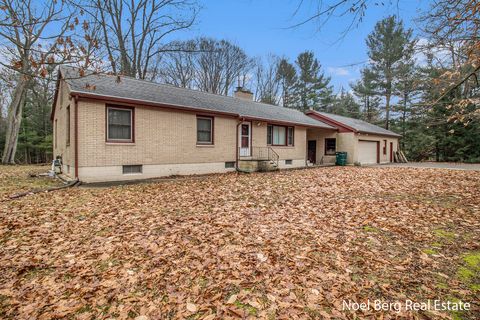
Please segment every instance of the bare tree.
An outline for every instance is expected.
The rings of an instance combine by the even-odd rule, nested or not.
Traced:
[[[106,55],[113,72],[145,80],[149,74],[150,68],[157,60],[159,54],[178,50],[168,44],[168,36],[178,31],[190,28],[194,24],[198,11],[198,7],[195,0],[79,0],[75,3],[87,12],[93,22],[101,27],[101,41],[106,50]]]
[[[272,54],[269,54],[264,62],[263,59],[258,59],[256,65],[254,77],[255,87],[255,99],[258,101],[270,104],[277,105],[279,104],[281,97],[281,83],[278,71],[280,61],[279,57]]]
[[[197,51],[197,41],[192,40],[181,43],[174,43],[174,46],[183,48],[184,50],[170,52],[163,57],[163,61],[159,61],[154,67],[152,74],[154,77],[158,74],[162,81],[166,83],[185,88],[194,88],[195,72],[194,57],[193,53]]]
[[[440,76],[433,80],[437,87],[438,97],[432,105],[455,93],[450,107],[456,111],[449,121],[460,121],[467,125],[471,120],[480,118],[480,87],[478,79],[480,75],[480,20],[478,16],[479,3],[475,0],[438,0],[433,3],[430,10],[423,15],[424,31],[429,38],[429,49],[436,48],[441,48],[443,53],[450,53],[441,55],[443,58],[448,57],[449,61],[439,61],[440,66],[444,70]],[[476,108],[471,108],[472,104]]]
[[[307,11],[306,18],[304,18],[290,26],[289,28],[297,28],[309,24],[316,24],[319,31],[330,19],[348,16],[351,18],[341,33],[342,37],[346,35],[349,31],[363,21],[370,7],[393,5],[395,5],[398,11],[399,0],[376,1],[372,0],[338,0],[334,1],[312,0],[299,0],[296,10],[293,12],[293,16],[300,16],[303,11]]]
[[[4,67],[14,71],[16,75],[16,85],[13,91],[8,108],[7,125],[5,143],[2,159],[2,163],[14,163],[18,137],[27,91],[35,77],[46,77],[59,62],[59,60],[71,59],[76,48],[67,33],[72,30],[79,21],[71,16],[63,2],[57,1],[51,1],[40,3],[29,0],[1,0],[0,5],[0,39],[3,45],[2,52],[4,58],[0,63]]]
[[[195,79],[197,88],[203,91],[219,94],[228,95],[234,84],[237,79],[245,78],[246,73],[253,67],[253,60],[249,58],[241,48],[225,40],[218,41],[210,38],[200,38],[198,41],[198,53],[194,54],[195,67],[196,71],[196,75]]]

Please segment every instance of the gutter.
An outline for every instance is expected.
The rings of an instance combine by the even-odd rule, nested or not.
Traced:
[[[236,171],[240,171],[239,166],[239,135],[238,137],[239,129],[240,125],[244,122],[244,118],[239,118],[239,121],[236,126],[235,138],[236,144],[236,159],[235,163],[236,163],[235,167]]]
[[[75,174],[75,178],[78,180],[79,165],[78,164],[78,113],[78,96],[74,96],[74,145],[74,160]]]

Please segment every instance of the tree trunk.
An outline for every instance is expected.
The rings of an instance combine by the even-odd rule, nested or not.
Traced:
[[[402,137],[403,135],[402,144],[402,150],[405,150],[405,143],[406,127],[406,122],[407,104],[408,94],[405,90],[404,95],[404,102],[402,118]]]
[[[370,102],[368,94],[365,98],[366,100],[367,119],[367,122],[372,122],[372,117],[370,107]]]
[[[389,130],[389,126],[390,112],[390,103],[391,95],[392,94],[388,93],[386,95],[386,107],[385,105],[386,112],[386,116],[385,129]]]
[[[8,111],[7,126],[5,144],[2,159],[2,164],[15,164],[15,156],[16,152],[19,133],[22,117],[22,113],[25,101],[25,97],[27,88],[27,81],[22,74],[20,75],[18,81],[17,86],[14,91],[10,105]]]

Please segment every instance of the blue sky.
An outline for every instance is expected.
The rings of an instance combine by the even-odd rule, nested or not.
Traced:
[[[348,84],[359,77],[360,65],[348,67],[347,65],[367,61],[367,53],[365,39],[372,30],[377,21],[391,14],[396,14],[402,18],[407,26],[415,29],[419,29],[414,19],[419,16],[419,11],[428,8],[429,1],[423,0],[418,1],[400,0],[398,6],[396,1],[388,5],[389,0],[385,0],[386,6],[370,6],[364,21],[357,27],[351,30],[346,37],[339,41],[342,32],[352,19],[348,16],[331,19],[318,33],[318,24],[313,23],[299,28],[289,29],[288,27],[306,18],[313,9],[314,0],[304,0],[304,7],[297,16],[291,17],[300,0],[199,0],[202,7],[196,27],[181,37],[190,38],[198,36],[207,36],[228,39],[241,47],[251,56],[265,56],[270,53],[288,57],[292,62],[300,52],[307,50],[313,51],[321,63],[326,73],[332,77],[332,83],[337,91],[342,87],[349,88]]]

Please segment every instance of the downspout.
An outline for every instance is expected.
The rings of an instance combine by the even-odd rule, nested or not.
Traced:
[[[79,169],[78,162],[78,95],[77,95],[75,96],[74,97],[74,117],[75,115],[74,124],[74,144],[75,142],[74,151],[74,158],[75,174],[75,178],[78,179],[79,173],[78,174]]]
[[[235,139],[236,143],[236,162],[235,160],[236,166],[236,171],[240,171],[239,166],[239,143],[238,134],[240,125],[244,122],[244,118],[242,117],[243,118],[239,118],[239,122],[237,123],[236,130],[236,135]]]

